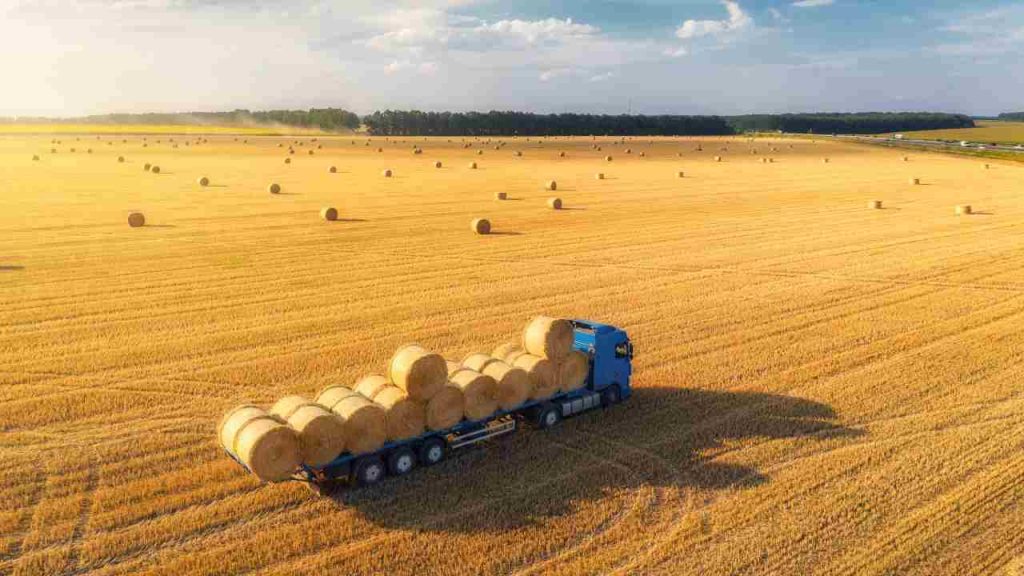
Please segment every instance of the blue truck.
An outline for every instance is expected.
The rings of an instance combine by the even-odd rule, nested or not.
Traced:
[[[585,386],[577,390],[560,393],[542,400],[531,400],[512,410],[499,411],[482,420],[464,420],[449,429],[429,431],[417,437],[389,442],[374,452],[355,455],[346,452],[322,467],[314,468],[303,465],[293,479],[306,482],[317,491],[330,490],[338,481],[348,481],[357,486],[368,486],[378,483],[387,476],[404,476],[419,466],[430,466],[441,462],[452,452],[501,435],[512,433],[524,422],[540,429],[549,428],[559,423],[563,418],[600,407],[608,407],[629,398],[631,394],[631,383],[633,347],[625,331],[613,326],[585,320],[572,320],[574,331],[574,348],[588,354],[590,367]]]

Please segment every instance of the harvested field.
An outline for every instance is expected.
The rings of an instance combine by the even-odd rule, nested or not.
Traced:
[[[279,146],[297,138],[212,134],[191,146],[104,135],[92,154],[47,153],[52,135],[0,135],[0,480],[0,574],[411,574],[1007,574],[1024,564],[1024,382],[1024,267],[1022,165],[916,152],[908,164],[900,151],[836,142],[636,138],[627,144],[643,152],[606,161],[599,147],[624,148],[618,139],[516,139],[522,157],[489,151],[480,170],[439,169],[408,151],[414,144],[447,166],[466,167],[488,143],[459,139],[318,137],[319,153],[283,164]],[[397,348],[413,341],[452,360],[517,339],[536,315],[590,318],[623,327],[635,342],[634,397],[620,406],[567,420],[549,431],[527,430],[377,486],[318,497],[297,483],[262,485],[225,455],[215,435],[225,410],[250,401],[266,409],[284,395],[314,399],[319,391],[381,371]],[[465,227],[481,214],[500,224],[500,232],[481,239]],[[548,210],[542,180],[556,180],[566,210]],[[315,220],[324,205],[345,216],[329,226]],[[768,168],[749,149],[774,147]],[[146,213],[143,228],[124,225],[133,211]],[[167,168],[158,178],[141,170],[144,162]],[[953,207],[970,204],[974,214],[957,216]],[[195,186],[202,175],[213,176],[208,190]],[[711,160],[726,145],[726,161]]]

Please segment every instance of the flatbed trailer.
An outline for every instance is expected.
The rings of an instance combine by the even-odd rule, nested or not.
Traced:
[[[614,405],[630,397],[633,347],[626,333],[616,327],[591,321],[571,320],[574,328],[574,348],[587,354],[589,358],[589,372],[584,387],[570,392],[562,392],[548,398],[529,401],[513,409],[500,411],[480,420],[464,420],[447,429],[430,431],[412,438],[388,442],[376,451],[359,454],[343,453],[323,467],[315,468],[304,465],[292,478],[297,481],[306,482],[318,490],[328,489],[341,480],[360,486],[374,485],[388,476],[404,476],[419,466],[432,466],[442,461],[452,452],[515,431],[524,421],[539,429],[551,428],[564,418],[601,407]]]

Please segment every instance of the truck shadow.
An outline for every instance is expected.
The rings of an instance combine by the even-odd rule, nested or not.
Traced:
[[[371,488],[355,488],[342,484],[324,495],[340,508],[355,510],[366,520],[378,526],[442,532],[502,532],[545,522],[546,518],[569,515],[595,501],[653,489],[708,492],[751,489],[772,479],[752,466],[741,464],[744,449],[779,441],[800,445],[862,435],[863,431],[838,425],[834,409],[823,403],[795,397],[755,392],[737,392],[671,388],[640,388],[627,403],[568,419],[551,430],[524,430],[451,454],[449,459],[431,468],[418,469],[403,478],[390,478]]]

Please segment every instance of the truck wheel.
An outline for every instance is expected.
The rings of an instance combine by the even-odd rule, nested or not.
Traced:
[[[357,485],[362,486],[368,486],[373,485],[381,481],[386,474],[384,464],[379,456],[367,456],[362,458],[357,462],[353,471],[353,476]]]
[[[446,443],[443,439],[435,437],[426,440],[420,448],[418,461],[424,466],[430,466],[439,463],[445,458],[447,449]]]
[[[388,458],[388,471],[393,476],[402,476],[410,472],[415,468],[416,460],[415,455],[411,449],[407,447],[399,448],[392,452]]]
[[[561,419],[561,413],[558,408],[558,407],[552,404],[547,404],[538,411],[536,422],[536,427],[540,429],[545,429],[550,428],[558,424]]]
[[[615,384],[610,385],[601,392],[601,402],[603,407],[608,407],[617,403],[621,400],[619,386]]]

